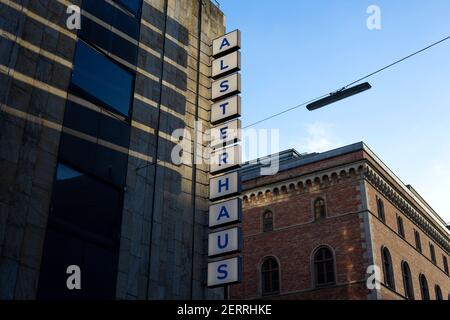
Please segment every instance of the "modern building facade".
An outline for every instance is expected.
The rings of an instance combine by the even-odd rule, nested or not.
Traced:
[[[212,39],[225,34],[225,17],[215,3],[206,0],[0,0],[0,299],[94,298],[107,299],[221,299],[224,289],[206,289],[208,189],[208,168],[203,164],[174,165],[171,159],[172,149],[178,141],[170,136],[175,129],[193,130],[196,121],[200,121],[205,129],[209,127]],[[66,283],[70,264],[81,268],[81,290],[68,290]],[[81,29],[69,31],[67,9],[71,4],[81,7]]]
[[[294,149],[280,153],[280,172],[273,176],[260,176],[261,164],[247,164],[242,168],[243,190],[243,227],[244,241],[243,258],[244,264],[243,283],[231,287],[231,297],[235,299],[325,299],[448,299],[450,292],[449,261],[450,247],[450,233],[445,223],[417,192],[410,186],[404,185],[386,165],[363,142],[323,153],[299,155]],[[373,280],[375,265],[379,268],[379,288]]]

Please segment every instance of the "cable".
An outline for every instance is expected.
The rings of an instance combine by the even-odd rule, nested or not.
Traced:
[[[389,68],[410,58],[437,45],[441,43],[450,39],[450,36],[447,37],[428,46],[414,53],[407,56],[376,71],[370,74],[351,83],[345,86],[344,88],[347,88],[372,76]]]
[[[271,119],[298,108],[313,102],[317,100],[321,99],[329,95],[327,94],[322,96],[321,96],[303,103],[285,110],[268,117],[255,122],[242,128],[243,129],[245,129],[260,123]]]
[[[428,46],[405,57],[396,61],[361,78],[348,84],[340,89],[333,92],[337,92],[345,89],[370,77],[396,65],[412,57],[429,49],[450,39],[450,36],[448,36]],[[263,119],[259,120],[244,127],[241,129],[246,129],[284,114],[301,107],[318,100],[326,97],[332,94],[331,92],[330,94],[326,94],[316,98],[300,104],[267,117]],[[147,167],[157,164],[159,160],[154,163],[151,163],[145,166],[136,169],[136,171],[140,170]]]
[[[343,90],[349,87],[385,70],[410,58],[435,46],[441,43],[450,39],[450,35],[422,49],[411,54],[388,65],[357,80],[350,83],[342,88],[335,91],[336,92]],[[285,110],[268,117],[255,122],[242,128],[245,129],[266,121],[298,108],[308,104],[315,101],[331,95],[332,94],[327,94],[320,97],[308,101],[291,108]]]

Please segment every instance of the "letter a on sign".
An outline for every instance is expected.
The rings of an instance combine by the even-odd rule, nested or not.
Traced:
[[[242,212],[242,200],[238,198],[233,199],[211,205],[209,208],[209,227],[214,228],[221,227],[225,225],[241,222]]]
[[[241,35],[239,30],[236,30],[218,38],[213,41],[213,56],[216,57],[220,56],[232,51],[240,49],[241,45]]]

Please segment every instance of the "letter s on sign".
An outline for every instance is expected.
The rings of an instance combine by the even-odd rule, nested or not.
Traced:
[[[225,264],[223,264],[219,266],[217,270],[220,275],[221,273],[221,275],[217,277],[220,280],[225,280],[228,276],[227,265]]]
[[[229,82],[228,80],[224,80],[224,81],[220,83],[220,88],[221,88],[220,92],[222,93],[228,91],[229,89]]]

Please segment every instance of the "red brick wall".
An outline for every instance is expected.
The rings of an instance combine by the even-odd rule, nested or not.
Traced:
[[[382,271],[381,278],[383,283],[383,275],[381,257],[381,247],[386,246],[392,255],[396,291],[392,290],[383,285],[376,296],[381,299],[403,299],[404,289],[401,268],[401,260],[408,261],[411,270],[415,299],[421,299],[419,280],[419,274],[423,273],[427,277],[431,299],[435,299],[435,285],[439,284],[445,300],[450,292],[450,277],[443,272],[443,254],[450,261],[448,253],[432,240],[411,220],[370,184],[369,180],[361,170],[345,170],[345,174],[341,174],[341,166],[363,160],[367,160],[366,164],[381,174],[389,186],[397,190],[401,190],[397,183],[376,161],[363,151],[359,151],[292,169],[273,176],[258,178],[244,183],[244,191],[248,190],[244,199],[243,231],[244,235],[244,268],[243,283],[231,287],[231,297],[237,299],[261,298],[259,268],[264,257],[275,256],[280,262],[280,295],[262,298],[279,299],[364,299],[376,297],[366,287],[366,272],[369,262],[378,265]],[[334,249],[336,258],[337,284],[333,287],[316,289],[313,284],[311,262],[312,252],[320,245],[328,245]],[[327,219],[315,221],[313,213],[313,202],[319,197],[326,199]],[[274,216],[274,232],[262,233],[262,215],[267,210],[272,211]],[[284,188],[278,187],[280,194],[272,194],[276,184],[295,178],[308,176],[315,177],[291,187],[287,182]],[[386,223],[378,221],[376,197],[382,197],[384,202]],[[397,235],[397,214],[403,218],[405,240]],[[422,243],[422,254],[415,249],[414,228],[420,232]],[[429,246],[430,241],[434,244],[437,262],[436,266],[431,262]],[[409,203],[417,207],[417,203],[407,194],[401,194]],[[326,169],[328,173],[319,172]]]
[[[352,282],[364,281],[367,261],[364,257],[363,240],[361,234],[360,220],[358,213],[361,208],[360,185],[360,178],[358,174],[350,177],[342,178],[334,182],[320,186],[314,185],[303,190],[298,189],[281,196],[247,204],[244,209],[243,232],[245,237],[243,255],[244,267],[243,284],[232,286],[231,291],[231,298],[244,299],[261,297],[260,281],[258,269],[263,258],[267,256],[275,256],[280,262],[281,277],[280,282],[281,296],[287,299],[367,299],[368,292],[364,284],[346,285]],[[311,254],[320,245],[328,245],[334,249],[336,257],[337,285],[332,288],[314,290],[311,266]],[[313,210],[313,202],[318,196],[326,199],[327,218],[319,221],[314,221]],[[271,210],[274,215],[274,232],[262,233],[262,214],[267,210]]]
[[[373,187],[371,184],[367,183],[368,207],[372,214],[371,222],[372,234],[372,241],[375,265],[382,267],[381,254],[381,247],[385,246],[389,249],[393,262],[393,269],[394,273],[396,290],[400,295],[404,296],[404,288],[402,278],[401,263],[403,260],[407,261],[411,270],[415,299],[421,299],[419,280],[420,273],[423,273],[427,278],[429,289],[431,299],[435,299],[435,285],[438,284],[441,288],[444,299],[447,299],[450,289],[450,277],[443,272],[443,262],[442,257],[444,253],[449,261],[450,258],[439,245],[432,240],[411,220],[405,215],[393,204]],[[376,197],[381,197],[384,203],[386,223],[381,222],[378,218],[377,209]],[[397,215],[402,216],[405,233],[405,239],[402,239],[397,233]],[[420,233],[422,247],[422,254],[415,249],[414,229]],[[437,264],[435,266],[431,261],[429,246],[430,241],[434,244],[436,255]],[[392,299],[392,293],[387,289],[382,289],[380,295],[382,299]]]

